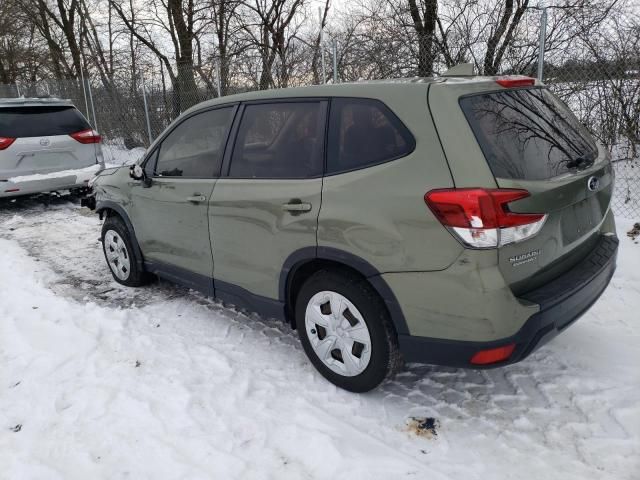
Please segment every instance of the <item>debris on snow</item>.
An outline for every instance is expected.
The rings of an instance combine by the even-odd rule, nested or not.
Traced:
[[[438,420],[432,417],[411,417],[407,423],[407,430],[411,433],[417,436],[429,439],[435,438],[438,434],[437,430],[440,426]]]

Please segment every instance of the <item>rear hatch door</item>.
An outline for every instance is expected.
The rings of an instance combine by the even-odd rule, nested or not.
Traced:
[[[0,151],[0,179],[4,179],[87,167],[96,163],[96,143],[80,143],[70,135],[91,128],[89,124],[79,111],[72,106],[21,106],[0,108],[0,137],[15,139],[8,148]]]
[[[501,271],[514,293],[520,294],[540,286],[573,267],[593,249],[598,240],[598,231],[609,209],[613,185],[613,175],[608,153],[596,144],[586,128],[580,124],[564,103],[543,87],[542,88],[510,89],[462,97],[460,103],[496,180],[498,188],[523,189],[529,191],[530,196],[508,204],[509,211],[524,213],[542,213],[548,215],[538,235],[512,244],[505,237],[497,253]]]

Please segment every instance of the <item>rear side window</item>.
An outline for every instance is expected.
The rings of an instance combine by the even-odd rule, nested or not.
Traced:
[[[415,143],[412,135],[392,111],[380,101],[369,99],[333,98],[331,105],[330,122],[328,144],[327,173],[333,173],[357,169],[381,163],[407,155],[414,149]]]
[[[582,168],[592,164],[597,155],[597,148],[589,133],[579,122],[564,104],[546,89],[518,89],[471,96],[461,99],[460,104],[495,177],[512,179],[533,180],[542,180],[552,178],[577,168]]]
[[[218,175],[220,169],[224,147],[232,117],[233,107],[227,107],[203,112],[190,117],[183,121],[174,129],[168,135],[162,142],[157,159],[155,170],[156,176],[171,177],[210,178]]]
[[[76,108],[67,106],[36,106],[38,107],[0,108],[0,136],[5,137],[16,138],[67,135],[91,128],[87,121]]]
[[[326,102],[313,102],[289,102],[258,104],[250,104],[245,107],[235,143],[229,174],[230,178],[307,178],[322,175],[324,136],[324,114]]]

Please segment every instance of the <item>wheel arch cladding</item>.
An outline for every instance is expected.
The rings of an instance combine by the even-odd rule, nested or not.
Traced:
[[[312,275],[323,268],[344,269],[354,273],[367,281],[374,290],[382,299],[389,313],[396,331],[397,335],[408,334],[408,329],[404,315],[396,298],[392,291],[376,269],[366,261],[354,255],[335,248],[325,247],[308,247],[296,251],[288,257],[282,269],[279,281],[279,300],[286,305],[286,315],[292,327],[296,328],[294,309],[296,296],[304,282]]]
[[[114,212],[114,214],[121,218],[128,230],[133,247],[135,251],[137,261],[136,262],[140,268],[144,268],[144,262],[141,250],[138,243],[133,226],[124,208],[115,202],[107,201],[99,201],[96,206],[96,211],[102,220],[105,213],[110,216],[112,214],[108,212]]]

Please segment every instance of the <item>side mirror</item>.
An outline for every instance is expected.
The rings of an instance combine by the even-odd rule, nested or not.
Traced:
[[[139,180],[144,180],[145,178],[145,173],[143,169],[140,165],[136,164],[135,164],[130,167],[130,170],[129,175],[132,179]]]

